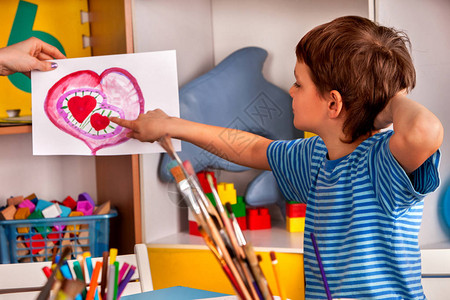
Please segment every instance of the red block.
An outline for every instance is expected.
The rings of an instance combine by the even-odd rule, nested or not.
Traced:
[[[68,196],[67,196],[63,202],[62,204],[67,207],[68,207],[72,210],[75,210],[77,205],[77,203],[72,197]]]
[[[306,204],[300,203],[286,203],[286,216],[291,217],[289,218],[305,217],[306,211]]]
[[[217,189],[217,182],[213,172],[201,171],[202,172],[198,172],[197,175],[200,185],[205,193],[212,193],[209,183],[207,180],[206,175],[209,174],[212,176],[215,188]]]
[[[237,221],[241,230],[245,230],[249,229],[247,227],[247,217],[245,216],[241,217],[236,217],[236,221]]]
[[[197,236],[201,236],[201,234],[198,229],[198,225],[197,222],[193,221],[189,221],[189,234]]]
[[[269,212],[267,208],[248,208],[247,211],[247,225],[249,230],[252,230],[267,229],[271,228],[271,221]]]
[[[25,240],[25,243],[28,248],[30,248],[30,243],[32,248],[31,250],[32,254],[35,254],[39,252],[43,249],[44,249],[46,244],[45,243],[44,239],[41,234],[36,234],[32,236],[31,240],[29,239]]]

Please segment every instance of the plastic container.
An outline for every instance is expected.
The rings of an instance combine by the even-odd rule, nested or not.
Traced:
[[[103,252],[109,250],[109,238],[110,218],[117,216],[117,211],[112,208],[108,214],[87,216],[40,219],[12,220],[0,221],[0,263],[13,263],[51,260],[54,246],[58,247],[58,253],[62,253],[62,248],[68,246],[72,247],[72,258],[76,258],[77,255],[89,251],[92,257],[101,257]]]

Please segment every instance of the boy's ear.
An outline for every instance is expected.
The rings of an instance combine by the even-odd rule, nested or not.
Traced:
[[[329,94],[328,105],[328,109],[329,117],[332,118],[338,118],[341,113],[343,109],[343,105],[342,98],[340,94],[337,90],[331,90]]]

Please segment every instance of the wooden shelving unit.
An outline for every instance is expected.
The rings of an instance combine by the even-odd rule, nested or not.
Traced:
[[[8,126],[0,127],[0,135],[9,135],[16,134],[31,133],[32,131],[32,126],[30,125],[17,125],[13,126]]]

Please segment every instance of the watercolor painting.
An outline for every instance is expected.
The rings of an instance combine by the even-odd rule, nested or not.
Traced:
[[[64,77],[51,87],[44,102],[44,109],[47,116],[54,125],[61,130],[83,141],[89,148],[94,156],[100,148],[113,146],[128,140],[126,136],[127,130],[109,121],[108,117],[113,116],[128,119],[136,119],[138,115],[144,112],[144,98],[136,79],[127,71],[121,68],[109,68],[99,75],[93,71],[87,70],[74,72]]]
[[[179,105],[176,54],[174,50],[146,52],[62,59],[55,61],[59,67],[49,72],[32,71],[31,77],[32,85],[32,121],[33,155],[75,155],[98,156],[160,153],[165,151],[158,143],[143,143],[137,140],[127,138],[128,129],[119,126],[108,119],[113,116],[133,120],[147,111],[159,108],[174,116],[179,116]],[[176,151],[181,150],[181,141],[173,141]]]

